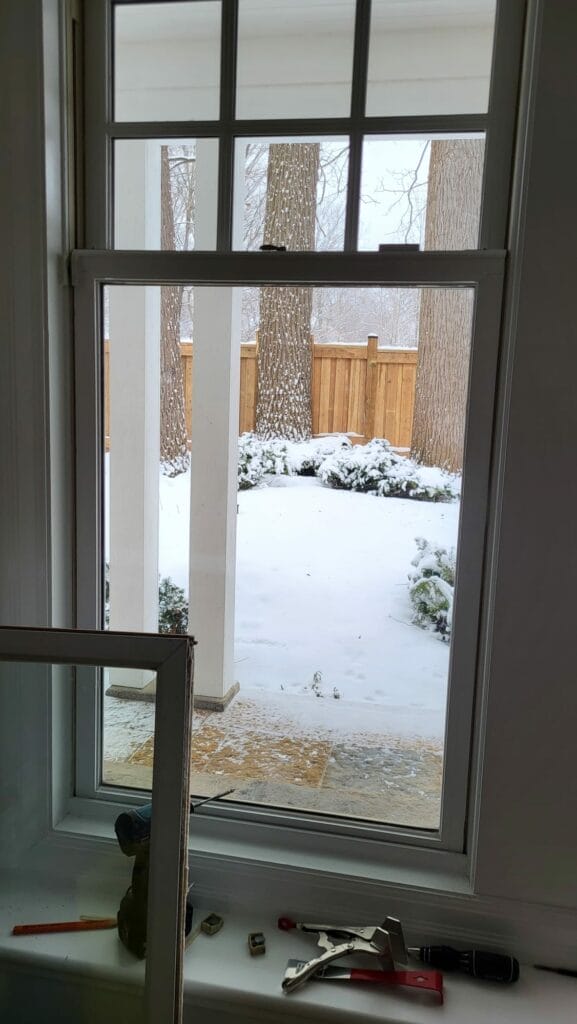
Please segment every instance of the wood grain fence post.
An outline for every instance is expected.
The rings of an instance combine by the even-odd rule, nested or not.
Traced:
[[[365,439],[369,440],[375,436],[376,392],[377,394],[377,375],[378,371],[377,364],[378,336],[373,334],[369,334],[367,340],[367,358],[365,388],[365,405],[364,428]]]

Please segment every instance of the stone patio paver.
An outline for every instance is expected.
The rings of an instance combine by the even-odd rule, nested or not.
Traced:
[[[433,828],[438,827],[442,773],[442,749],[432,740],[371,734],[330,735],[300,722],[296,728],[288,703],[285,720],[276,708],[273,719],[267,713],[266,704],[239,696],[222,712],[196,711],[193,717],[193,743],[191,791],[199,797],[211,796],[234,786],[231,800],[279,806],[416,827]],[[154,743],[151,736],[123,760],[106,761],[104,768],[104,782],[145,787],[151,784]]]

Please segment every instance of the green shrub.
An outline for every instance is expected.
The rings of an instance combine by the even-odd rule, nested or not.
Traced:
[[[159,580],[159,589],[158,593],[159,605],[159,611],[158,632],[165,633],[186,634],[188,627],[188,604],[184,590],[173,583],[170,577],[164,577]],[[104,594],[105,628],[109,628],[110,610],[110,574],[109,563],[105,562]]]
[[[423,467],[411,459],[397,454],[387,440],[375,439],[363,446],[358,445],[332,455],[321,464],[318,475],[323,482],[329,486],[382,496],[401,497],[431,501],[449,501],[459,495],[458,478],[435,467]]]
[[[433,627],[447,642],[451,635],[454,588],[455,580],[455,550],[434,545],[423,538],[416,538],[418,552],[411,564],[415,567],[415,571],[409,574],[410,585],[409,592],[414,611],[414,623],[424,627]]]
[[[238,446],[238,490],[249,489],[259,484],[265,475],[286,475],[290,473],[287,443],[280,440],[274,440],[265,442],[260,440],[252,433],[244,433],[239,437]]]
[[[159,632],[166,633],[186,634],[188,627],[188,604],[184,590],[173,583],[169,576],[159,580]]]

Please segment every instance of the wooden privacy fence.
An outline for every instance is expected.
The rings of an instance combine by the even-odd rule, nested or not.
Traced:
[[[411,444],[417,361],[417,350],[413,348],[379,348],[377,336],[369,336],[366,344],[313,344],[312,413],[314,435],[337,432],[358,435],[352,439],[362,443],[374,437],[385,437],[395,447],[410,448]],[[257,342],[241,345],[239,433],[254,430],[257,387]],[[183,367],[187,432],[190,439],[192,422],[193,343],[185,342],[180,345]],[[107,449],[109,444],[108,342],[105,342],[105,426]]]

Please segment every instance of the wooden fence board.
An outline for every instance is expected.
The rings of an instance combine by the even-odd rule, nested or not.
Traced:
[[[389,364],[393,365],[400,364],[412,364],[416,365],[417,361],[417,349],[377,349],[377,362],[384,364]]]
[[[415,394],[416,372],[416,365],[407,364],[402,367],[401,401],[399,447],[411,448],[412,436]]]
[[[347,398],[350,376],[350,360],[334,360],[335,376],[334,399],[334,405],[332,421],[332,431],[346,432],[348,419]]]
[[[312,396],[312,422],[314,434],[341,432],[359,436],[359,441],[365,441],[374,436],[387,438],[393,446],[408,448],[411,444],[417,360],[417,349],[378,349],[378,339],[370,337],[365,345],[313,344],[311,392]],[[254,430],[255,423],[257,380],[257,346],[254,342],[241,345],[239,433]],[[193,344],[181,343],[185,397],[185,409],[187,430],[190,439],[192,417]],[[106,447],[109,448],[109,343],[105,342],[104,350],[105,422]]]
[[[193,362],[193,353],[192,342],[181,343],[181,357],[183,372],[184,390],[185,419],[188,439],[192,437],[192,384]]]
[[[320,419],[320,371],[322,359],[313,354],[312,383],[312,424],[313,434],[321,433],[319,425]]]
[[[348,427],[347,432],[350,432],[365,436],[365,405],[366,383],[366,360],[363,362],[357,362],[351,363],[351,380],[349,398],[349,404],[350,412],[348,420]]]
[[[402,367],[400,364],[387,364],[385,376],[385,396],[384,400],[385,418],[383,435],[388,438],[392,436],[398,439],[400,432],[400,395],[401,389]]]
[[[331,344],[314,344],[314,353],[318,358],[327,359],[337,359],[366,360],[366,344],[349,345]]]
[[[239,415],[239,433],[243,433],[254,429],[256,409],[256,386],[257,376],[256,345],[241,345],[240,392]]]
[[[321,359],[321,374],[319,408],[319,433],[326,433],[331,430],[329,416],[330,395],[331,373],[332,360],[328,359]]]

